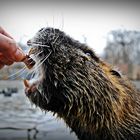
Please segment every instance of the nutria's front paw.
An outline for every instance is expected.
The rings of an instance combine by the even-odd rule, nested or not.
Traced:
[[[24,84],[26,88],[25,89],[25,93],[28,97],[29,96],[37,91],[36,83],[30,84],[28,80],[24,80]]]
[[[28,98],[29,98],[31,102],[35,104],[35,105],[40,107],[42,109],[46,110],[48,102],[48,99],[43,96],[42,91],[38,88],[41,86],[40,81],[37,81],[31,84],[28,80],[24,80],[25,89],[25,93]]]

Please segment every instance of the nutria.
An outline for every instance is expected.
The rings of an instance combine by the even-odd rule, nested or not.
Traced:
[[[115,70],[108,64],[95,55],[94,51],[85,44],[80,43],[80,42],[73,39],[58,29],[50,28],[43,28],[37,32],[37,33],[28,43],[32,48],[29,54],[34,54],[38,59],[36,62],[39,68],[37,72],[41,76],[37,80],[32,83],[25,81],[26,88],[25,92],[31,101],[42,109],[42,110],[54,112],[58,117],[62,118],[66,123],[77,135],[78,139],[83,140],[140,140],[140,97],[138,92],[132,84],[125,77]],[[35,54],[39,53],[39,55]]]

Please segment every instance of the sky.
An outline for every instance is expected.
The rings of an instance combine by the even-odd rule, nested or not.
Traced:
[[[14,37],[17,42],[21,41],[24,43],[36,33],[40,28],[45,27],[53,27],[58,28],[62,30],[67,34],[78,40],[82,42],[86,42],[97,54],[101,54],[106,44],[107,33],[112,30],[119,29],[136,30],[140,30],[140,20],[139,16],[140,10],[140,2],[135,0],[131,1],[123,0],[122,1],[116,0],[102,0],[104,1],[99,0],[93,1],[95,0],[84,0],[86,1],[78,0],[49,0],[51,1],[36,0],[32,1],[28,0],[0,0],[0,26],[1,26]]]

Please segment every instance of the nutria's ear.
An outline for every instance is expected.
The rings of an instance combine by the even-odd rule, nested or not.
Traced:
[[[120,78],[121,78],[121,73],[119,71],[115,70],[111,70],[111,72],[110,70],[111,74],[116,76]]]

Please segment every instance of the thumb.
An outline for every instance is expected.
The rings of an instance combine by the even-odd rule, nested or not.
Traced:
[[[14,57],[15,61],[18,62],[22,61],[25,57],[25,55],[23,51],[19,48],[18,47],[14,55]]]

